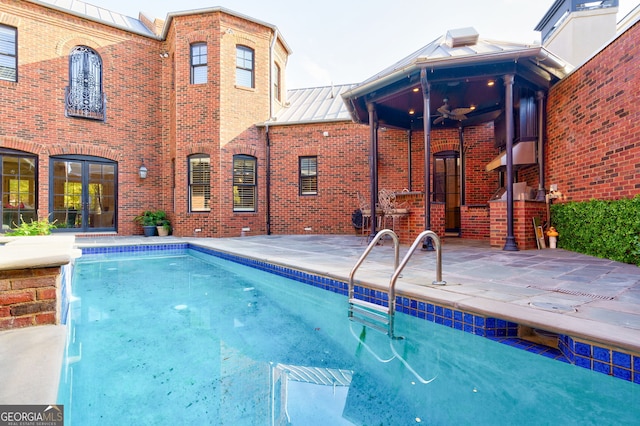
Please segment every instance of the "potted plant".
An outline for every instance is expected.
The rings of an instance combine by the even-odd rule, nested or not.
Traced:
[[[147,237],[156,235],[157,229],[157,223],[156,212],[151,210],[146,210],[139,215],[134,218],[134,221],[142,226],[144,233],[145,237]]]
[[[165,211],[163,210],[157,210],[155,213],[156,221],[156,225],[157,231],[159,236],[168,236],[171,230],[171,224]]]

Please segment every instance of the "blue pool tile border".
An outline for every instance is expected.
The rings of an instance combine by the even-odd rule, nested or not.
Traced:
[[[396,296],[396,312],[400,312],[438,324],[483,337],[503,344],[615,377],[630,382],[640,384],[640,354],[631,354],[601,345],[577,340],[567,335],[558,335],[558,349],[535,343],[518,337],[519,324],[507,320],[475,314],[407,297]],[[247,266],[304,283],[316,287],[346,296],[348,292],[348,283],[295,269],[187,243],[162,244],[81,248],[83,254],[143,253],[162,251],[166,254],[183,254],[188,249]],[[388,307],[389,302],[387,293],[356,284],[354,291],[354,298]]]

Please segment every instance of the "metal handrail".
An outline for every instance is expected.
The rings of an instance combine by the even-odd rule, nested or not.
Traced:
[[[402,260],[399,266],[396,267],[389,286],[389,329],[393,331],[393,327],[395,308],[395,286],[397,279],[408,262],[410,258],[418,246],[421,245],[422,240],[427,236],[435,242],[436,260],[436,280],[431,283],[434,285],[446,285],[446,281],[442,281],[441,243],[439,238],[436,233],[430,230],[427,230],[420,233]]]
[[[386,235],[391,235],[394,245],[394,271],[398,268],[399,262],[399,240],[395,232],[389,229],[383,229],[376,234],[352,269],[349,276],[349,300],[354,299],[354,277],[355,273],[372,250],[377,244],[380,239]],[[391,298],[390,303],[391,305]]]

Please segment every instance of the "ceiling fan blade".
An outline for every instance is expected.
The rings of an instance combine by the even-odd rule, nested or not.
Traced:
[[[443,121],[444,121],[444,117],[437,117],[433,122],[433,124],[438,124]]]
[[[474,110],[471,108],[455,108],[452,112],[451,110],[451,114],[457,116],[466,114]]]
[[[439,112],[444,115],[448,115],[450,112],[447,104],[445,104],[441,106],[436,110]]]

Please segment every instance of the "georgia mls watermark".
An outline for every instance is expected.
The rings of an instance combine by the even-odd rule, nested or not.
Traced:
[[[0,426],[64,426],[64,405],[0,405]]]

